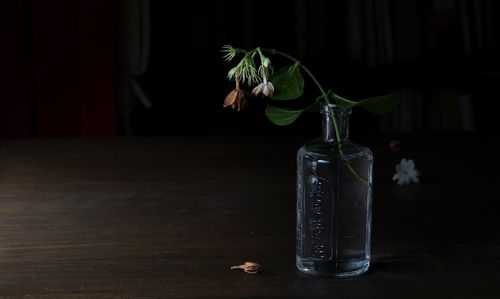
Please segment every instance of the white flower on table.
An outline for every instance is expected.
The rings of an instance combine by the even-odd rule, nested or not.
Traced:
[[[412,159],[406,160],[404,157],[399,164],[395,166],[396,170],[396,174],[393,177],[393,181],[397,181],[398,185],[401,185],[408,184],[411,182],[417,183],[419,182],[419,178],[417,177],[421,174],[419,172],[415,167],[414,161]]]

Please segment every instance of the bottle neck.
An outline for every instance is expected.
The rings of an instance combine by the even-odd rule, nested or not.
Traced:
[[[323,120],[323,128],[322,138],[324,142],[330,143],[334,143],[338,142],[337,135],[335,129],[334,120],[332,116],[332,112],[335,112],[336,121],[339,130],[339,134],[343,143],[349,139],[349,116],[352,111],[345,111],[331,104],[323,104],[322,108]]]

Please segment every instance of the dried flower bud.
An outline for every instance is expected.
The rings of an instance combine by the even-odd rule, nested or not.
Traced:
[[[251,274],[257,274],[261,269],[261,265],[257,263],[248,261],[244,263],[244,264],[230,267],[231,270],[240,269],[244,270],[244,272]]]
[[[238,112],[239,111],[244,108],[247,104],[247,99],[251,96],[244,90],[240,89],[239,81],[240,80],[236,79],[236,85],[235,89],[230,92],[226,97],[224,102],[223,107],[231,106],[233,108],[237,108]]]

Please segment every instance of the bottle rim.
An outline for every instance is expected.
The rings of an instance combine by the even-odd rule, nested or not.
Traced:
[[[345,110],[338,106],[332,103],[321,102],[322,107],[321,112],[323,114],[330,114],[329,111],[330,109],[328,108],[332,108],[334,109],[336,113],[342,113],[347,115],[351,115],[352,113],[352,109]]]

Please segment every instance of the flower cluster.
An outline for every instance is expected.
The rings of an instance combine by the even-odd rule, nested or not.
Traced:
[[[395,94],[366,99],[359,101],[353,101],[340,96],[331,91],[325,89],[311,72],[301,61],[286,53],[277,50],[258,47],[250,50],[237,48],[227,45],[222,48],[224,59],[229,62],[234,61],[239,55],[241,58],[238,63],[230,69],[227,76],[229,80],[235,82],[235,88],[226,96],[223,106],[235,108],[239,111],[245,107],[251,95],[242,88],[244,84],[252,88],[251,94],[254,96],[263,96],[270,100],[283,102],[297,99],[303,94],[304,82],[302,71],[311,79],[318,89],[320,94],[313,103],[303,109],[293,110],[268,104],[265,113],[271,122],[277,125],[288,125],[295,121],[303,112],[319,112],[319,102],[331,103],[344,110],[349,110],[355,107],[359,107],[373,113],[380,115],[389,111],[394,107],[398,100]],[[283,67],[275,72],[270,59],[272,55],[280,56],[292,62],[292,65]]]
[[[226,96],[223,107],[231,106],[239,111],[247,105],[247,100],[250,96],[248,92],[240,88],[240,82],[250,85],[259,83],[252,91],[252,95],[257,96],[261,95],[269,97],[273,96],[275,88],[273,84],[269,80],[269,76],[272,68],[270,59],[263,55],[259,48],[256,52],[246,52],[243,58],[237,65],[228,72],[228,80],[235,80],[235,89]],[[232,61],[241,50],[225,45],[222,50],[225,54],[224,57],[227,61]],[[257,70],[254,59],[257,52],[260,57],[260,65]]]

